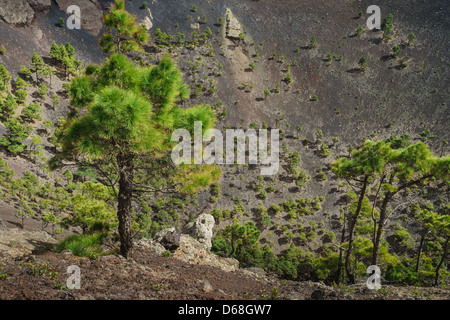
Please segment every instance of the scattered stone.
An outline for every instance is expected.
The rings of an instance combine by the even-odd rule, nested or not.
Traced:
[[[62,253],[65,260],[68,259],[73,256],[73,254],[71,250],[65,250],[61,251],[61,255]]]
[[[288,299],[291,300],[305,300],[305,295],[303,293],[295,291],[292,292],[288,294]]]
[[[267,280],[267,274],[264,269],[259,268],[255,267],[251,267],[249,268],[245,268],[239,269],[239,273],[240,272],[250,277],[260,280],[265,279],[263,280]]]
[[[213,291],[213,288],[209,281],[205,279],[206,280],[201,280],[200,283],[203,287],[202,286],[202,290],[206,293],[209,293]]]

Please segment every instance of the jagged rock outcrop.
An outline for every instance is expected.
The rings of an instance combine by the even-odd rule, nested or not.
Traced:
[[[0,9],[0,16],[6,23],[16,25],[29,25],[32,21],[35,15],[35,12],[43,12],[48,11],[51,7],[51,0],[1,0]]]
[[[181,232],[172,227],[173,228],[168,228],[163,230],[159,232],[155,235],[155,241],[160,244],[167,250],[173,251],[179,247],[179,244]]]
[[[206,248],[205,244],[200,242],[192,237],[186,234],[181,234],[180,239],[180,245],[178,249],[174,251],[173,257],[180,260],[193,264],[208,265],[220,268],[225,271],[235,271],[239,269],[239,263],[236,259],[232,258],[224,258],[219,256],[212,253]]]
[[[142,238],[144,239],[141,239],[135,243],[136,246],[145,248],[150,250],[160,255],[166,250],[161,244],[151,239],[146,238]]]
[[[188,234],[199,242],[204,245],[207,250],[210,250],[212,245],[212,238],[213,234],[212,230],[214,226],[215,222],[214,218],[211,214],[204,213],[199,215],[195,221],[187,224],[183,230],[183,233]]]
[[[226,28],[226,36],[231,39],[238,39],[241,37],[239,37],[242,31],[242,29],[241,25],[237,19],[233,14],[230,9],[226,8],[226,23],[227,21]]]
[[[0,256],[5,257],[10,257],[14,258],[29,254],[41,249],[43,250],[48,249],[58,242],[45,231],[30,231],[20,230],[16,228],[11,228],[9,229],[0,229]]]
[[[25,0],[2,0],[0,7],[0,16],[5,22],[9,24],[20,25],[26,25],[30,24],[34,17],[35,12],[28,2]]]
[[[33,9],[36,12],[44,12],[50,9],[51,7],[51,0],[27,0],[29,4]]]
[[[152,24],[153,17],[150,8],[146,8],[147,12],[148,15],[142,20],[141,20],[139,24],[142,25],[144,25],[147,30],[150,30],[153,26],[153,22]]]
[[[210,252],[211,247],[212,231],[215,222],[213,216],[209,214],[202,214],[193,222],[187,224],[182,233],[173,228],[168,228],[163,230],[156,234],[154,239],[140,239],[135,245],[146,248],[160,254],[167,250],[173,251],[173,257],[191,264],[208,265],[220,268],[225,271],[235,271],[239,269],[239,262],[233,258],[227,258],[221,257]]]

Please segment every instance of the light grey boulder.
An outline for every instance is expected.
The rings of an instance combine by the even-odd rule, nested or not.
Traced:
[[[187,234],[201,243],[205,246],[207,250],[211,250],[212,244],[213,229],[215,222],[214,217],[210,214],[204,213],[199,215],[195,221],[187,224],[183,229],[183,233]]]
[[[9,24],[20,25],[27,25],[31,23],[34,17],[34,11],[33,9],[26,0],[1,0],[0,9],[0,16],[5,22]]]
[[[241,25],[237,19],[233,14],[230,9],[226,8],[226,19],[227,23],[226,30],[226,36],[231,39],[239,39],[242,32],[242,28]]]
[[[166,250],[160,243],[156,242],[151,239],[143,238],[136,242],[136,246],[142,247],[150,250],[154,252],[159,255],[160,255]]]

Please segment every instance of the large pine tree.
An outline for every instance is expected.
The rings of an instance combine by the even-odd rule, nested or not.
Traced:
[[[90,72],[73,80],[69,90],[72,105],[77,111],[66,122],[59,139],[62,145],[63,155],[70,158],[81,157],[90,161],[107,161],[113,164],[118,182],[118,191],[117,195],[118,207],[119,232],[121,243],[120,253],[127,258],[132,244],[131,232],[133,195],[137,189],[142,190],[147,186],[140,184],[138,189],[135,183],[136,164],[140,161],[140,155],[146,155],[148,159],[158,159],[170,152],[172,145],[171,134],[177,127],[192,130],[194,121],[202,121],[204,131],[215,124],[215,114],[207,104],[182,110],[177,103],[188,96],[188,90],[182,80],[181,73],[171,59],[164,59],[155,67],[139,67],[121,54],[115,54],[99,68],[89,68]],[[191,192],[207,186],[219,176],[220,172],[216,167],[207,167],[203,170],[183,167],[185,175],[183,176],[185,185],[178,186],[186,191],[186,184],[192,184]]]

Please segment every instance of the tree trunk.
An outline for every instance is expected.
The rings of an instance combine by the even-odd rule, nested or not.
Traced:
[[[375,239],[373,241],[373,248],[372,265],[377,265],[377,260],[382,233],[384,229],[384,225],[387,219],[387,206],[393,197],[402,190],[412,186],[420,183],[426,179],[432,176],[432,174],[428,174],[416,180],[413,180],[406,183],[397,188],[397,190],[392,192],[387,192],[383,201],[380,211],[380,218],[378,222],[378,227]],[[389,184],[392,184],[396,174],[392,174],[389,180]]]
[[[350,283],[354,284],[356,281],[354,272],[352,270],[350,265],[353,248],[353,244],[354,230],[357,223],[357,220],[361,210],[366,191],[368,182],[368,176],[365,176],[362,189],[358,201],[358,205],[354,215],[349,216],[349,226],[348,230],[349,234],[348,243],[348,249],[345,262],[345,266],[347,274],[349,278]]]
[[[133,157],[130,155],[119,154],[117,157],[117,161],[119,169],[119,183],[118,206],[118,210],[117,214],[119,222],[119,227],[118,227],[120,238],[120,254],[126,258],[128,258],[129,252],[133,245],[132,240],[131,228],[132,220],[131,222],[132,206],[132,194],[133,186],[132,186],[134,174],[133,165]]]
[[[436,268],[435,282],[434,285],[437,286],[439,281],[439,272],[442,265],[446,258],[447,254],[448,245],[450,238],[450,236],[448,236],[444,246],[444,252],[440,261],[437,267]]]
[[[342,263],[343,257],[343,251],[342,247],[341,247],[345,240],[346,229],[345,212],[344,215],[344,219],[343,228],[341,236],[341,240],[339,248],[339,256],[338,265],[335,277],[335,280],[337,284],[340,284],[341,280]]]
[[[373,243],[373,252],[371,265],[377,265],[377,260],[382,234],[384,229],[384,225],[386,218],[386,213],[387,205],[389,202],[392,195],[391,193],[387,193],[383,201],[380,212],[380,217],[378,223],[378,227],[376,232],[376,236]]]
[[[418,272],[420,265],[421,259],[421,255],[423,248],[423,247],[427,233],[428,232],[424,232],[421,238],[418,250],[418,255],[416,265],[415,272]]]

